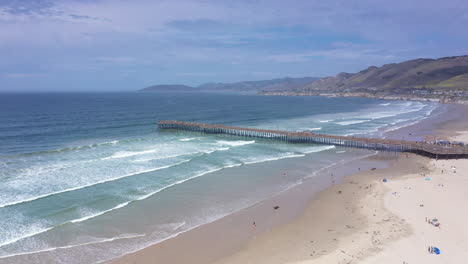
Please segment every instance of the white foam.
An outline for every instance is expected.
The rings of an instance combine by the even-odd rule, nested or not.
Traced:
[[[309,178],[314,177],[320,173],[325,170],[333,167],[338,165],[342,165],[342,164],[351,162],[358,159],[363,159],[374,155],[378,153],[378,151],[372,151],[372,153],[365,155],[361,156],[357,156],[348,160],[344,159],[342,160],[323,167],[318,170],[313,172],[313,173],[308,176],[305,177],[304,180]]]
[[[378,104],[382,106],[387,106],[391,104],[389,103],[381,103],[383,104]]]
[[[20,154],[23,155],[38,155],[43,154],[58,153],[72,151],[95,148],[100,146],[113,145],[120,143],[120,141],[116,140],[113,141],[105,142],[89,144],[88,145],[74,146],[67,147],[56,149],[39,151],[35,152]]]
[[[332,120],[320,120],[317,122],[323,123],[327,123],[331,121],[334,121]]]
[[[336,122],[337,124],[345,126],[348,125],[357,124],[372,121],[370,120],[350,120],[348,121]]]
[[[0,258],[6,258],[25,255],[48,252],[53,251],[60,249],[66,249],[83,246],[98,244],[103,243],[110,242],[123,239],[128,239],[142,237],[147,235],[145,234],[138,234],[136,235],[124,235],[106,239],[95,241],[84,243],[78,244],[74,244],[66,246],[55,247],[33,251],[25,252],[14,254],[0,256]]]
[[[203,176],[207,174],[221,170],[225,168],[226,167],[221,167],[217,168],[211,169],[207,171],[201,172],[190,177],[183,179],[180,180],[168,185],[154,191],[138,198],[134,200],[143,200],[151,196],[164,190],[174,186],[185,182],[199,177]]]
[[[46,228],[39,228],[36,230],[20,236],[15,238],[4,241],[0,244],[0,247],[2,247],[6,245],[11,244],[23,239],[37,235],[48,231],[54,228],[55,227],[50,227]]]
[[[129,177],[141,174],[155,171],[168,168],[182,164],[190,161],[192,159],[187,159],[189,160],[184,160],[180,162],[164,166],[148,169],[143,170],[132,173],[127,174],[116,177],[95,182],[88,184],[70,188],[65,189],[58,191],[45,194],[25,199],[13,202],[6,203],[2,204],[0,204],[0,208],[9,206],[19,204],[36,200],[44,198],[50,196],[63,193],[77,190],[104,183],[113,181],[128,177]]]
[[[109,157],[102,158],[101,160],[105,160],[112,159],[128,157],[134,156],[147,154],[151,153],[155,153],[157,151],[155,150],[147,150],[143,151],[134,152],[128,151],[120,151]]]
[[[253,140],[251,141],[217,141],[218,144],[231,146],[234,147],[240,146],[247,145],[255,143],[255,141]]]
[[[118,256],[122,256],[125,254],[130,254],[136,252],[141,249],[147,246],[156,244],[161,242],[172,238],[198,227],[212,222],[222,218],[226,216],[240,211],[259,202],[263,200],[258,200],[254,202],[244,206],[241,208],[232,211],[228,213],[224,213],[217,215],[213,215],[209,217],[202,223],[191,226],[187,229],[176,232],[162,239],[153,240],[148,244],[140,246],[136,249],[128,251]],[[281,193],[289,189],[302,183],[306,179],[314,176],[320,172],[328,168],[341,164],[345,162],[349,162],[353,160],[368,157],[376,154],[378,152],[376,151],[371,154],[360,156],[347,161],[342,161],[337,163],[333,163],[328,166],[322,168],[318,171],[310,175],[302,180],[295,183],[289,184],[291,185],[286,186],[285,190],[279,192]],[[219,168],[205,173],[202,175],[223,169]],[[191,179],[186,179],[189,180]]]
[[[310,149],[305,151],[301,151],[302,153],[307,154],[319,152],[326,150],[332,149],[336,147],[332,145],[328,146],[326,146],[314,147]]]
[[[59,163],[52,164],[38,165],[34,165],[30,167],[24,168],[14,169],[13,171],[21,175],[25,175],[28,176],[38,174],[46,174],[65,169],[75,164],[80,163],[78,162],[74,163],[68,162],[57,162]]]
[[[217,151],[225,151],[230,149],[229,147],[225,147],[223,148],[219,148],[206,151],[205,151],[202,153],[209,154],[210,154]]]
[[[185,153],[173,155],[158,157],[151,158],[145,159],[140,159],[132,161],[132,162],[136,163],[145,162],[156,160],[172,158],[174,158],[191,155],[202,154],[210,154],[217,151],[225,151],[231,149],[228,147],[220,147],[222,148],[218,148],[210,149],[205,151],[201,151]]]
[[[430,116],[434,110],[435,110],[440,107],[438,106],[440,105],[435,105],[433,106],[426,112],[426,116]]]
[[[425,119],[427,119],[432,112],[440,106],[437,105],[429,105],[429,110],[425,112],[425,116],[420,116],[409,119],[399,119],[394,122],[391,123],[389,127],[383,130],[384,132],[388,132],[400,129],[409,126],[416,124]],[[400,124],[399,126],[395,126],[395,125]]]
[[[109,212],[123,207],[129,204],[130,202],[131,201],[123,203],[122,203],[110,209],[93,214],[77,219],[75,219],[68,222],[72,223],[76,223],[80,222],[96,217],[104,214]]]
[[[405,104],[400,106],[401,107],[395,106],[393,111],[388,111],[388,107],[387,110],[383,111],[376,110],[374,113],[366,113],[361,116],[363,118],[369,118],[373,120],[376,119],[386,118],[403,114],[409,114],[407,113],[417,112],[425,108],[427,106],[426,105],[419,103],[420,104],[415,104],[414,107],[411,103],[409,104]]]
[[[88,147],[102,146],[109,145],[114,145],[120,143],[120,141],[118,140],[114,140],[112,141],[104,142],[92,144],[88,145]]]
[[[243,162],[245,164],[251,164],[260,163],[264,162],[277,160],[289,158],[299,157],[303,157],[306,155],[304,154],[286,153],[286,155],[270,157],[266,157],[258,159],[249,159]]]
[[[384,130],[384,132],[388,132],[393,131],[409,126],[416,124],[422,120],[423,119],[418,119],[417,121],[409,122],[409,121],[413,120],[412,119],[408,120],[405,121],[408,121],[403,124],[399,126],[393,126],[389,128]],[[392,125],[394,125],[393,123]]]
[[[336,151],[336,153],[345,153],[347,151]]]
[[[242,165],[242,163],[231,163],[230,164],[226,164],[226,165],[222,167],[227,168],[237,167]]]
[[[179,139],[179,141],[181,141],[185,142],[190,141],[195,139],[197,138],[182,138],[184,139]]]
[[[305,130],[315,131],[320,130],[323,128],[321,127],[316,127],[314,128],[308,128]]]
[[[186,225],[186,222],[185,221],[181,221],[183,222],[175,223],[173,225],[172,230],[174,231],[180,228],[185,225]]]
[[[151,158],[145,159],[140,159],[131,161],[137,163],[143,162],[146,162],[156,160],[167,159],[171,158],[175,158],[189,155],[193,155],[203,153],[201,152],[192,152],[188,153],[185,153],[173,155],[158,157]]]
[[[154,240],[150,241],[147,241],[150,243],[146,243],[138,246],[134,249],[124,252],[122,254],[105,259],[99,261],[98,263],[102,263],[110,261],[111,259],[115,259],[119,257],[121,257],[128,254],[134,253],[148,246],[157,244],[158,243],[168,240],[186,232],[209,223],[213,222],[226,216],[242,210],[243,208],[239,209],[231,212],[213,216],[206,218],[206,221],[202,223],[194,225],[192,225],[188,228],[184,230],[179,231],[169,235],[162,239],[158,236],[159,237]],[[254,204],[252,204],[248,205],[250,206]],[[243,207],[245,208],[249,206]]]

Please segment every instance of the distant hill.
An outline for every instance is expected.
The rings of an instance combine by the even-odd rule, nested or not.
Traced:
[[[158,92],[156,91],[163,92],[171,91],[176,92],[183,92],[192,91],[196,90],[196,88],[185,85],[155,85],[153,86],[147,87],[139,90],[139,91],[146,92]]]
[[[335,76],[323,78],[306,77],[300,78],[283,78],[255,81],[247,81],[231,83],[208,83],[195,87],[183,85],[156,85],[139,90],[144,92],[167,91],[175,91],[179,92],[196,91],[243,92],[255,92],[266,95],[312,95],[335,96],[348,96],[371,97],[387,99],[407,99],[430,100],[448,102],[463,101],[468,103],[468,55],[462,56],[447,57],[436,59],[418,59],[397,63],[387,64],[380,67],[372,66],[357,73],[341,73]]]
[[[319,78],[310,77],[296,78],[285,77],[276,79],[255,81],[247,81],[232,83],[209,83],[203,84],[197,87],[192,87],[184,85],[158,85],[152,86],[139,90],[145,92],[170,91],[184,92],[189,91],[209,91],[232,92],[246,92],[250,91],[254,92],[274,90],[283,89],[294,89],[302,87],[306,84],[319,79]]]
[[[429,99],[448,100],[446,101],[468,98],[468,56],[455,56],[436,59],[419,59],[411,60],[399,63],[387,64],[380,67],[372,66],[364,70],[357,73],[341,73],[335,76],[320,79],[299,87],[288,89],[264,90],[263,94],[288,94],[348,96],[364,96],[384,98],[385,97],[400,97]]]
[[[315,81],[321,78],[310,77],[294,78],[287,77],[285,78],[281,78],[268,80],[252,81],[247,81],[232,83],[208,83],[198,86],[199,89],[204,90],[230,91],[264,91],[282,89],[294,89],[302,87],[306,84]]]

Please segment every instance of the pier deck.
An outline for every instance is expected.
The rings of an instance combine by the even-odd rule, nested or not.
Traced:
[[[185,122],[170,120],[163,120],[158,123],[159,129],[170,129],[199,132],[211,134],[221,134],[245,137],[264,138],[278,140],[291,143],[306,143],[321,144],[368,149],[386,151],[414,153],[432,158],[447,159],[468,158],[468,146],[444,144],[435,144],[427,142],[384,139],[359,137],[339,136],[306,132],[292,132],[276,130],[272,130],[248,128],[219,125],[198,123]]]

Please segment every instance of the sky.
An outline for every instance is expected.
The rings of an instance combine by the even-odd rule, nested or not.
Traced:
[[[357,72],[373,65],[377,66],[419,58],[433,58],[468,54],[468,0],[437,1],[433,0],[364,0],[360,1],[346,0],[216,0],[0,0],[0,92],[55,91],[131,91],[157,84],[176,84],[197,85],[208,82],[230,82],[288,77],[323,77],[335,75],[341,72]]]

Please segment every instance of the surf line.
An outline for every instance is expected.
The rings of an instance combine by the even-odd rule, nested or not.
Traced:
[[[90,187],[92,186],[101,184],[114,181],[128,177],[139,175],[141,174],[159,170],[168,168],[176,166],[190,161],[191,159],[187,160],[185,160],[181,162],[169,165],[159,167],[141,171],[124,175],[117,177],[104,180],[84,185],[70,188],[58,191],[37,196],[22,200],[3,204],[0,205],[0,208],[6,207],[23,203],[30,202],[36,200],[45,198],[54,195],[73,191]]]

